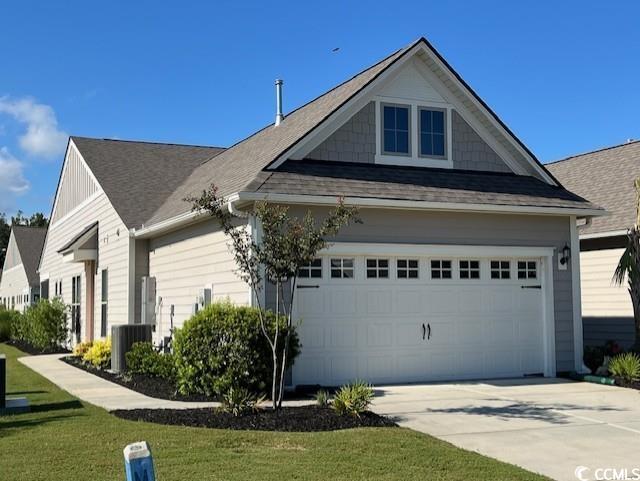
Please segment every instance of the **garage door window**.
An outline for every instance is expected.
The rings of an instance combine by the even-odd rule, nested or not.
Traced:
[[[322,259],[318,258],[313,260],[307,265],[300,268],[298,273],[298,277],[303,278],[322,278]]]
[[[452,279],[452,260],[431,260],[431,275],[432,279]]]
[[[397,279],[418,279],[419,275],[419,265],[417,259],[397,259]]]
[[[331,258],[331,278],[354,278],[354,258]]]
[[[490,262],[491,270],[491,279],[510,279],[510,261],[501,261],[493,260]]]
[[[386,279],[389,278],[389,259],[366,259],[366,274],[367,278],[382,278]]]
[[[537,261],[518,261],[518,279],[537,279]]]
[[[459,263],[460,275],[460,279],[480,279],[480,264],[479,260],[460,260]]]

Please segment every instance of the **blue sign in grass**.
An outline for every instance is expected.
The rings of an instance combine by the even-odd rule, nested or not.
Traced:
[[[147,442],[144,441],[131,444],[125,447],[124,451],[125,467],[126,481],[155,481],[155,473],[153,459],[150,448]]]

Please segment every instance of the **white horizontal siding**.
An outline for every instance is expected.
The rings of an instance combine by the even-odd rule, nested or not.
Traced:
[[[236,265],[228,246],[228,240],[213,220],[209,220],[151,240],[149,244],[149,275],[156,278],[157,314],[157,336],[165,336],[169,334],[170,320],[170,306],[174,304],[174,326],[179,328],[192,314],[198,292],[205,287],[212,287],[214,300],[228,299],[237,304],[248,304],[250,299],[249,288],[235,273]]]
[[[626,284],[618,287],[611,281],[619,260],[624,250],[620,249],[612,249],[582,252],[580,253],[582,301],[582,312],[584,317],[618,317],[633,316],[633,310]]]
[[[48,232],[40,268],[41,277],[49,276],[49,296],[54,297],[55,291],[54,287],[56,281],[62,280],[63,301],[69,305],[71,301],[72,276],[80,275],[82,280],[81,314],[83,321],[82,333],[86,335],[85,314],[87,281],[85,275],[83,263],[63,263],[61,254],[57,251],[87,226],[98,221],[98,262],[95,282],[94,337],[100,337],[100,317],[101,269],[108,269],[108,333],[111,325],[122,324],[129,322],[129,244],[130,240],[127,228],[121,220],[104,193],[101,192],[69,216],[51,225]]]
[[[22,311],[27,305],[22,302],[22,295],[30,293],[28,278],[22,264],[18,264],[4,271],[0,283],[0,298],[7,307],[12,307],[12,298],[14,301],[14,306],[16,310]]]

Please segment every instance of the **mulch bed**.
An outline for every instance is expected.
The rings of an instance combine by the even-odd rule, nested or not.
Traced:
[[[72,352],[68,349],[60,346],[43,350],[35,347],[28,343],[22,341],[10,340],[5,342],[6,343],[17,348],[22,351],[26,353],[31,355],[52,354],[58,354],[69,353]]]
[[[639,390],[640,390],[640,381],[636,381],[630,382],[631,383],[626,382],[620,378],[616,377],[614,377],[615,383],[618,386]]]
[[[206,402],[217,401],[216,398],[200,395],[190,395],[188,396],[177,393],[175,384],[168,380],[155,377],[139,375],[123,375],[96,368],[86,364],[76,357],[70,356],[61,359],[66,363],[102,378],[130,389],[150,397],[161,399],[192,402]]]
[[[314,406],[301,406],[299,407],[285,407],[275,412],[270,409],[266,409],[242,416],[236,417],[219,409],[188,409],[184,410],[164,409],[150,409],[118,410],[110,412],[120,418],[135,421],[142,421],[160,424],[221,429],[293,432],[312,432],[329,431],[365,427],[396,427],[397,425],[393,420],[370,412],[365,412],[359,417],[346,415],[340,416],[331,409]]]

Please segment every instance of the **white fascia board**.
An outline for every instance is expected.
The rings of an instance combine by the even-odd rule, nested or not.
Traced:
[[[468,256],[509,258],[513,257],[534,258],[552,256],[556,247],[505,246],[475,245],[412,244],[376,243],[350,242],[336,242],[330,244],[323,252],[331,254],[354,255],[413,255],[417,256],[442,255],[469,257]]]
[[[423,46],[421,46],[423,51],[434,61],[449,78],[452,82],[458,86],[463,92],[467,93],[467,96],[471,101],[480,111],[484,113],[489,120],[510,142],[529,162],[544,179],[551,185],[558,185],[553,179],[531,156],[519,143],[514,137],[514,134],[509,132],[505,128],[488,110],[469,89],[451,72],[450,68],[445,65],[440,58],[431,51]]]
[[[617,230],[611,231],[596,233],[584,234],[579,235],[579,239],[581,240],[601,238],[612,237],[627,235],[628,231],[626,230]]]
[[[344,202],[349,205],[353,205],[363,208],[380,208],[418,210],[426,210],[468,212],[487,212],[513,214],[552,215],[573,215],[580,217],[600,216],[604,214],[602,210],[592,209],[525,206],[511,205],[483,204],[451,203],[404,200],[357,197],[344,197]],[[238,196],[240,201],[267,201],[275,203],[315,205],[336,205],[337,196],[323,196],[276,194],[266,194],[250,192],[240,192]]]
[[[129,236],[142,239],[158,236],[186,226],[192,224],[209,217],[209,213],[201,209],[202,210],[191,211],[178,215],[154,224],[136,229],[130,229]],[[230,204],[239,200],[239,195],[236,193],[226,197],[223,202],[228,209]]]

